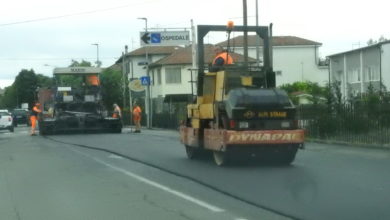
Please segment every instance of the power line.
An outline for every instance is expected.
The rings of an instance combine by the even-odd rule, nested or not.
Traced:
[[[96,59],[96,57],[74,57],[70,58],[0,58],[0,60],[7,61],[33,61],[50,60],[70,60],[85,59],[83,60],[90,59]],[[99,57],[99,59],[117,59],[120,57]]]
[[[42,18],[27,20],[15,22],[6,23],[0,24],[0,27],[15,25],[27,23],[38,22],[49,20],[58,19],[68,17],[81,15],[88,14],[97,13],[106,11],[115,10],[132,6],[148,4],[154,2],[152,1],[147,1],[149,2],[145,2],[137,4],[130,4],[114,7],[110,8],[100,9],[90,11],[86,11],[82,12],[68,14],[56,16]]]

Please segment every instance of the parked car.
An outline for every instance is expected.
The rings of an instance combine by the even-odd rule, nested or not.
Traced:
[[[15,109],[12,111],[12,115],[14,120],[14,125],[16,128],[18,124],[27,124],[25,125],[29,126],[29,121],[28,114],[29,116],[29,111],[25,109]]]
[[[4,130],[8,129],[10,132],[14,132],[13,119],[11,114],[7,112],[0,112],[0,130]]]

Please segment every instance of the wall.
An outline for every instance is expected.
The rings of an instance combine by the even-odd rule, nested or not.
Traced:
[[[367,89],[370,84],[374,87],[375,90],[379,91],[380,89],[380,48],[378,47],[374,47],[372,48],[368,48],[362,51],[363,63],[362,67],[363,69],[363,92],[367,92]]]
[[[343,95],[344,98],[345,90],[345,85],[346,87],[345,78],[346,78],[345,75],[346,73],[344,69],[344,54],[333,57],[330,57],[330,79],[331,83],[336,82],[340,82],[340,86],[341,92]]]
[[[360,51],[356,51],[356,52],[346,54],[346,70],[345,70],[347,78],[346,82],[347,82],[346,88],[347,88],[346,92],[348,99],[351,95],[355,96],[361,93],[361,85],[362,81],[361,77],[360,58]]]
[[[385,86],[386,86],[388,92],[389,90],[390,92],[390,43],[388,43],[382,45],[381,63],[382,75],[382,81]]]
[[[189,82],[191,79],[190,75],[190,71],[187,69],[192,67],[189,65],[180,66],[181,68],[181,83],[179,84],[166,84],[166,76],[167,72],[166,71],[166,67],[176,67],[172,65],[170,65],[164,67],[162,72],[163,74],[162,73],[163,96],[167,95],[168,94],[190,94],[191,92],[191,85]]]
[[[307,81],[316,82],[323,86],[328,82],[328,68],[319,68],[316,63],[316,51],[314,46],[309,47],[274,47],[273,53],[274,71],[281,71],[281,75],[277,75],[276,79],[277,85],[280,85],[288,83],[292,83],[298,81]]]
[[[283,84],[292,83],[298,81],[307,81],[316,82],[323,86],[328,82],[328,67],[321,67],[317,66],[316,62],[318,50],[314,45],[312,46],[273,46],[273,67],[274,71],[281,71],[281,74],[276,74],[276,85],[278,86]],[[256,58],[256,47],[248,47],[248,57]],[[235,52],[238,53],[243,54],[243,48],[235,48]],[[262,59],[262,49],[260,46],[260,59]]]
[[[146,57],[144,55],[142,56],[135,56],[127,57],[127,60],[126,60],[129,64],[129,77],[131,77],[138,78],[142,76],[146,76],[146,69],[144,65],[138,65],[139,62],[144,62],[146,61]],[[152,63],[164,57],[166,57],[166,55],[149,55],[148,57],[150,61],[149,63]]]
[[[164,97],[165,95],[170,94],[191,94],[191,83],[188,81],[191,81],[191,71],[187,69],[193,67],[189,64],[187,65],[168,65],[161,67],[161,86],[156,83],[152,86],[152,98],[156,98],[160,96]],[[171,84],[166,84],[166,67],[180,67],[181,69],[181,83]],[[157,67],[150,71],[153,72],[155,80],[156,78],[157,80]],[[197,73],[196,71],[193,71],[192,81],[196,81]],[[196,85],[194,82],[193,87],[193,92],[196,93]]]
[[[347,100],[353,96],[356,96],[367,91],[368,86],[372,85],[376,91],[380,89],[380,51],[379,47],[370,47],[330,57],[331,79],[332,83],[336,80],[341,82],[341,90],[344,98]],[[386,74],[383,70],[384,66],[390,69],[390,65],[389,62],[385,62],[384,59],[390,60],[390,46],[382,52],[382,81],[386,88],[390,81],[389,73]],[[385,50],[389,51],[385,56]]]

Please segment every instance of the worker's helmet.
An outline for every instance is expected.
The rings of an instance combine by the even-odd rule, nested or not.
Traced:
[[[40,103],[38,102],[35,103],[36,106],[40,106]]]

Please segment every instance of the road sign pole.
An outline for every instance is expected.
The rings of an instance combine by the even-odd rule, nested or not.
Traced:
[[[151,99],[150,94],[150,83],[148,83],[146,91],[146,96],[145,103],[147,122],[147,128],[150,129],[152,125],[152,114],[150,100]],[[150,78],[149,71],[149,65],[148,50],[148,46],[145,46],[145,55],[147,63],[146,68],[146,75],[149,79]],[[145,30],[146,34],[148,31],[147,20],[145,17]]]

